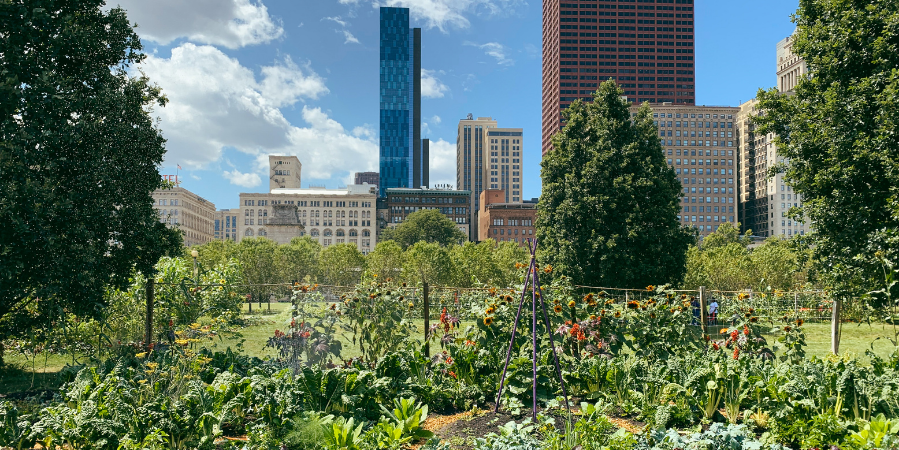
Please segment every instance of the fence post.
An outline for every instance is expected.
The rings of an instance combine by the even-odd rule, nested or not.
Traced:
[[[706,294],[706,288],[703,286],[699,286],[699,292],[700,316],[701,326],[703,334],[708,334],[708,308]]]
[[[424,326],[424,335],[425,341],[424,352],[426,357],[430,357],[429,344],[428,340],[429,338],[429,317],[430,313],[429,292],[429,287],[427,283],[423,281],[423,304]]]
[[[153,339],[153,333],[152,329],[153,323],[153,313],[155,289],[155,278],[151,277],[148,277],[146,287],[146,303],[145,344],[146,350],[150,351]]]
[[[835,298],[833,303],[831,335],[832,339],[832,354],[839,354],[840,336],[840,323],[841,305],[841,301],[839,298]]]

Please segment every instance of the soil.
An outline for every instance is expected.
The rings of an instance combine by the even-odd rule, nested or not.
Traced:
[[[495,413],[492,408],[485,410],[476,410],[447,415],[441,415],[431,414],[422,427],[430,430],[444,442],[449,443],[454,450],[469,450],[473,448],[474,438],[482,438],[491,433],[499,433],[499,427],[511,421],[520,422],[531,417],[531,409],[522,409],[520,415],[513,415],[507,411]],[[610,417],[610,421],[618,428],[623,428],[632,433],[639,433],[645,427],[644,423],[626,418]],[[566,415],[562,413],[555,416],[555,428],[561,431],[565,429]],[[413,450],[417,448],[420,446],[413,446]]]

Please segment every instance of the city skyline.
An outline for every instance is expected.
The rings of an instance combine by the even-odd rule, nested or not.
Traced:
[[[175,174],[179,163],[181,185],[214,202],[219,209],[236,207],[239,193],[263,190],[269,154],[296,154],[303,166],[303,186],[337,187],[352,183],[354,172],[378,171],[378,15],[374,2],[362,0],[293,3],[282,1],[214,0],[219,11],[206,11],[176,2],[145,3],[129,0],[121,1],[142,38],[149,57],[140,67],[168,96],[170,105],[156,110],[169,149],[162,174]],[[430,184],[456,184],[455,150],[456,124],[469,113],[525,129],[522,199],[540,196],[541,5],[509,0],[488,0],[464,3],[439,0],[440,8],[426,9],[418,0],[392,0],[379,5],[411,8],[411,27],[422,27],[422,138],[430,138]],[[797,2],[762,1],[747,5],[726,5],[706,0],[695,1],[696,105],[738,106],[753,97],[758,87],[775,87],[775,44],[793,32],[794,25],[788,20]],[[191,17],[215,18],[201,28]]]

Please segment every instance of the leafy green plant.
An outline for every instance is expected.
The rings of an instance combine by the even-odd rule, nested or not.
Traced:
[[[402,437],[410,437],[414,440],[425,439],[433,437],[433,433],[420,427],[428,417],[428,407],[418,402],[413,398],[400,398],[394,400],[394,407],[392,411],[387,409],[382,405],[381,410],[394,420],[401,432]]]
[[[859,431],[851,433],[847,439],[847,444],[851,445],[857,448],[894,448],[899,446],[899,419],[888,420],[882,413],[869,422],[864,422]]]
[[[346,419],[341,417],[330,423],[323,425],[324,431],[324,439],[323,443],[328,450],[359,450],[360,441],[360,437],[363,428],[363,424],[359,424],[354,427],[354,418]]]

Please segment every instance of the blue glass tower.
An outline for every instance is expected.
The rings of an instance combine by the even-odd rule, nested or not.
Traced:
[[[381,7],[380,12],[380,174],[379,190],[382,196],[386,196],[386,188],[416,188],[427,182],[427,163],[422,156],[422,144],[420,135],[421,113],[420,81],[421,77],[421,28],[410,29],[409,9]]]

